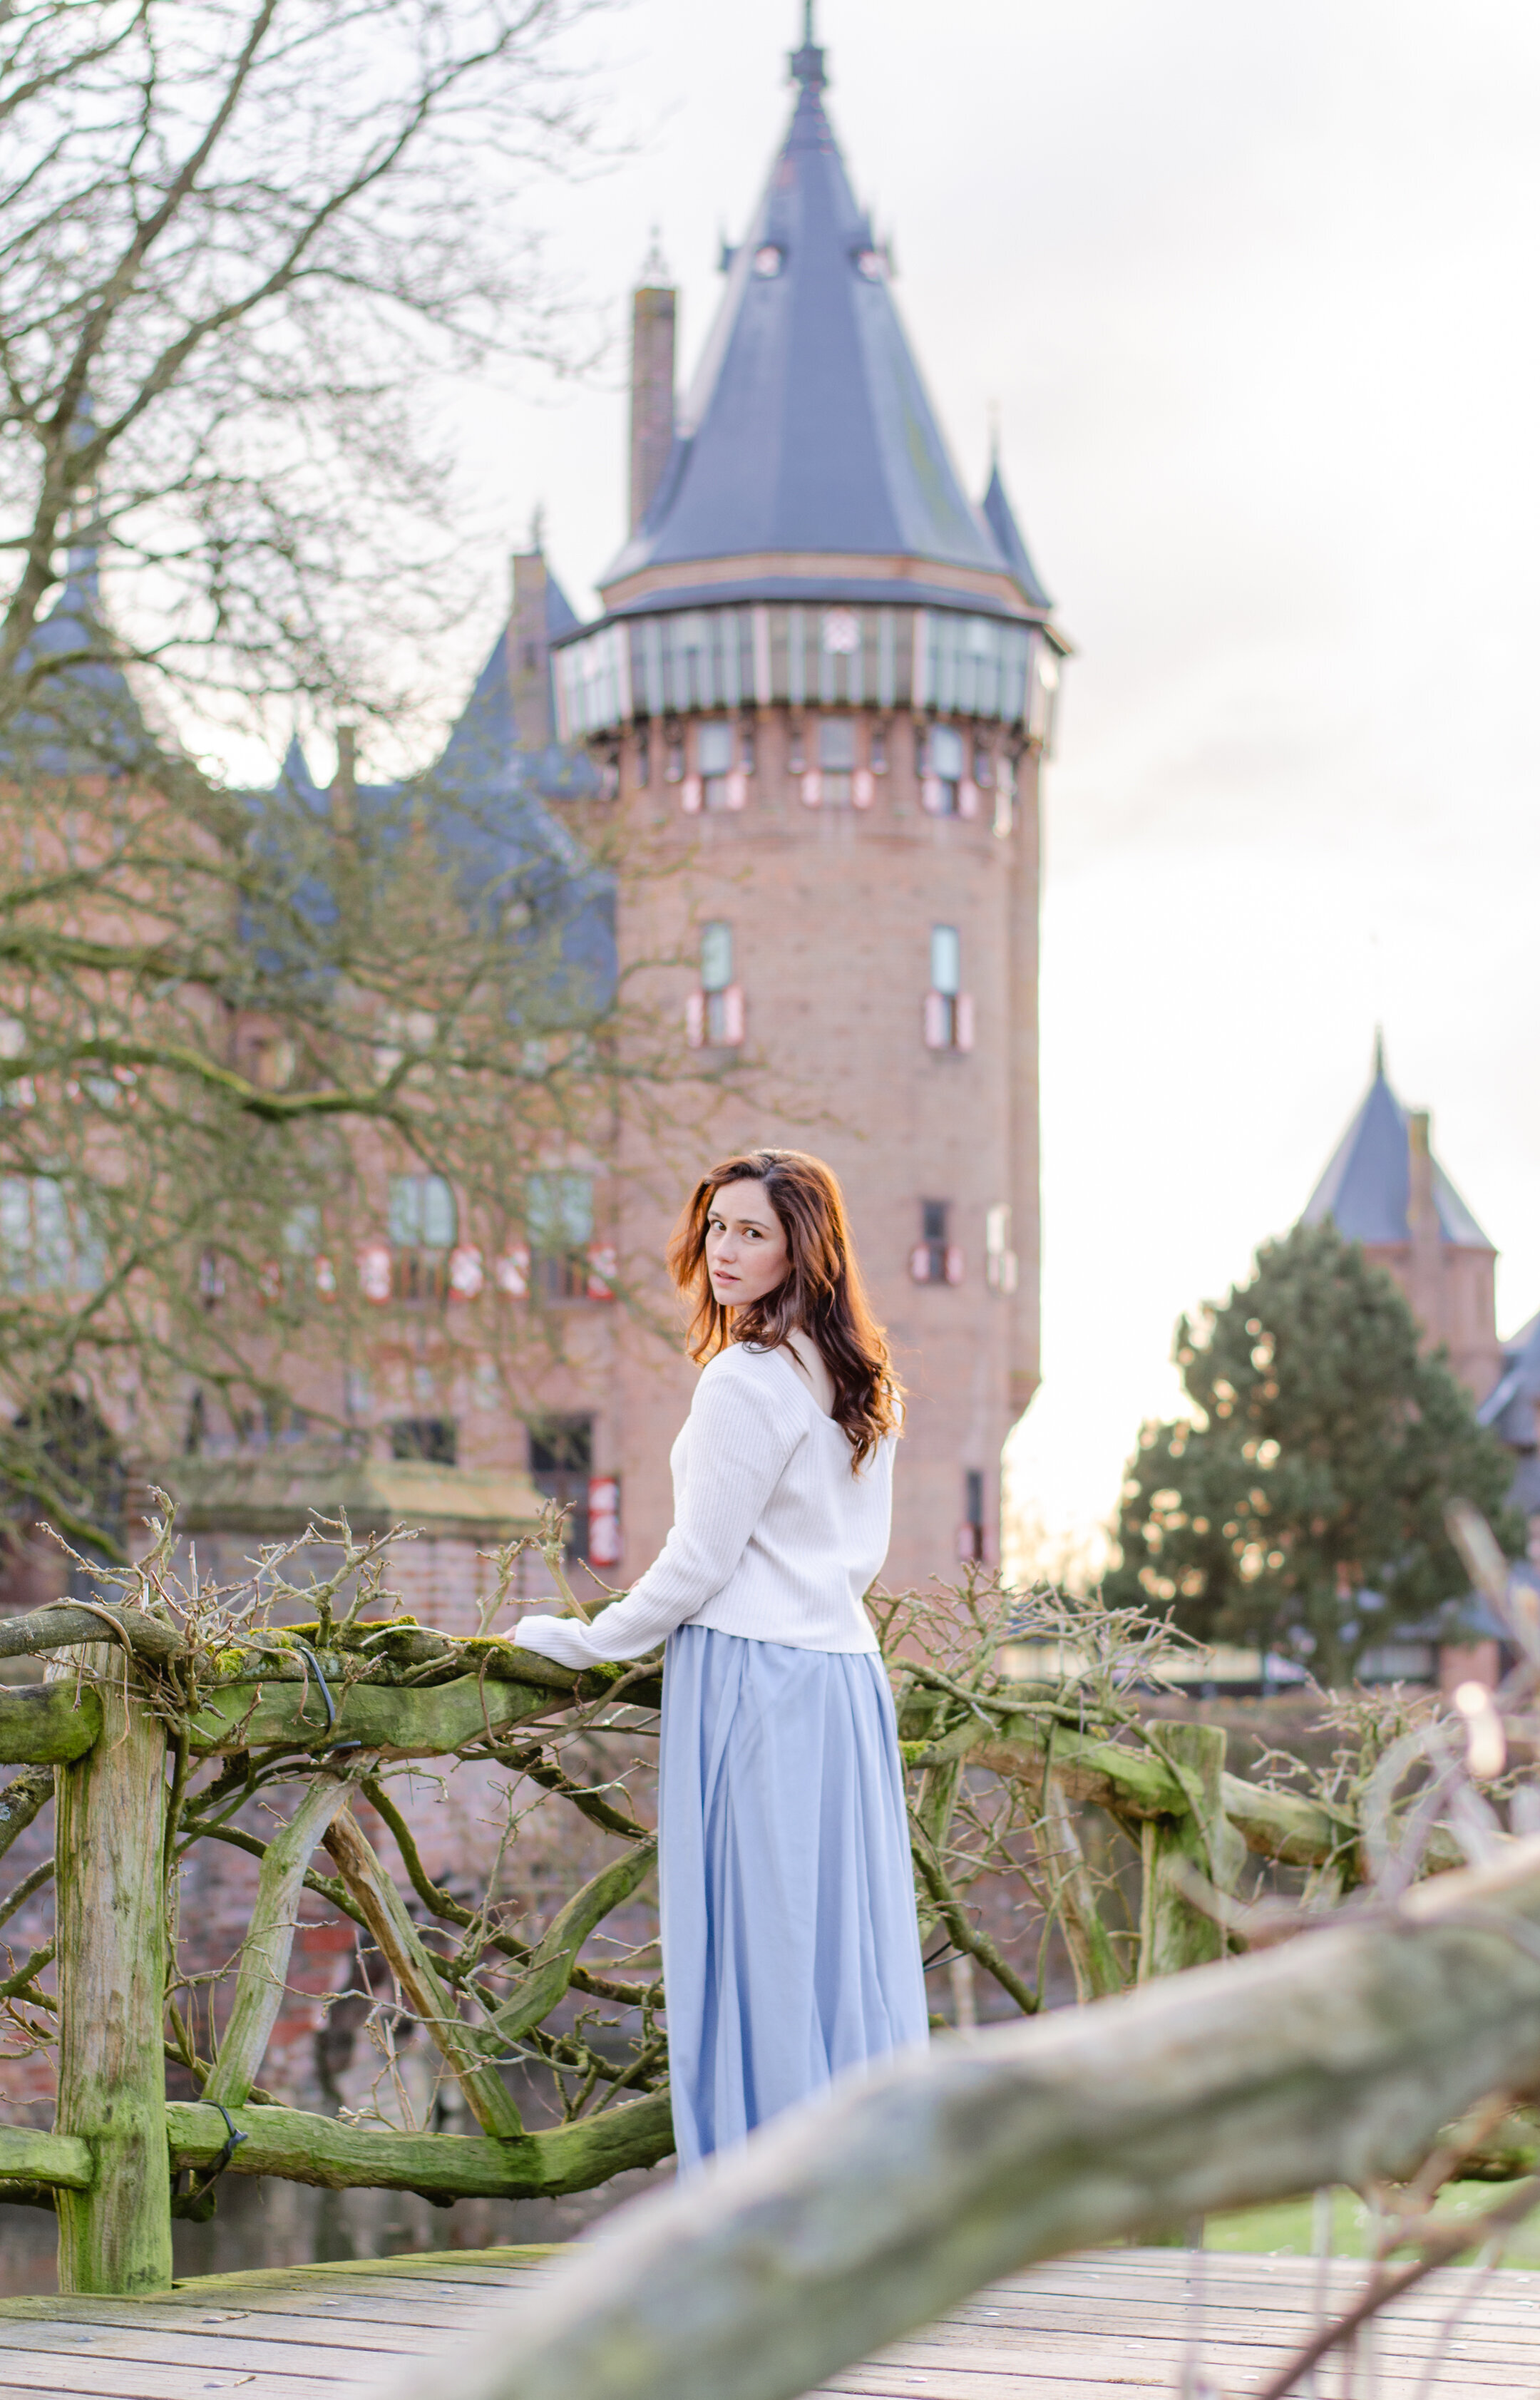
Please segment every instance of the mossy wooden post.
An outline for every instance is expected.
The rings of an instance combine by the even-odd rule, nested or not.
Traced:
[[[1223,1929],[1192,1904],[1181,1887],[1181,1867],[1190,1868],[1220,1892],[1233,1892],[1245,1857],[1245,1842],[1225,1815],[1221,1798],[1226,1742],[1224,1728],[1209,1725],[1165,1723],[1150,1727],[1157,1748],[1181,1782],[1190,1805],[1184,1814],[1148,1820],[1141,1828],[1143,1879],[1138,1979],[1141,1983],[1217,1959],[1224,1954]]]
[[[166,1743],[163,1726],[137,1697],[132,1670],[120,1648],[102,1643],[77,1654],[96,1670],[102,1705],[102,1734],[86,1757],[56,1769],[56,1858],[60,2056],[56,2131],[90,2143],[97,2170],[89,2191],[59,2190],[59,2291],[127,2295],[169,2288],[172,2275],[163,2037],[166,1959],[163,1857]],[[75,1675],[75,1659],[61,1672]]]

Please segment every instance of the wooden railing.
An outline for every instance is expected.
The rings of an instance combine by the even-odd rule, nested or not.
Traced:
[[[666,2158],[672,2147],[659,1983],[617,1976],[586,1948],[649,1874],[654,1839],[612,1777],[568,1774],[561,1741],[636,1739],[654,1721],[661,1692],[657,1660],[577,1677],[493,1634],[456,1640],[389,1614],[377,1546],[328,1527],[332,1572],[295,1582],[292,1551],[266,1559],[261,1593],[218,1594],[178,1581],[170,1520],[113,1600],[52,1607],[0,1626],[0,1656],[47,1655],[49,1681],[0,1690],[0,1759],[24,1768],[0,1797],[0,1851],[8,1848],[55,1792],[56,1935],[6,1978],[1,1998],[36,2021],[58,2009],[58,2103],[53,2133],[0,2126],[0,2196],[38,2198],[58,2209],[62,2291],[144,2293],[170,2282],[172,2215],[210,2214],[224,2173],[452,2196],[559,2195]],[[1001,1596],[975,1582],[941,1602],[882,1604],[908,1770],[920,1916],[1031,2014],[1043,1992],[981,1919],[975,1884],[1026,1859],[1088,2001],[1221,1958],[1237,1941],[1237,1885],[1248,1853],[1276,1864],[1307,1909],[1363,1882],[1373,1839],[1396,1828],[1400,1771],[1447,1737],[1433,1722],[1340,1800],[1231,1775],[1220,1726],[1152,1720],[1130,1678],[1160,1683],[1163,1630],[1044,1595],[1036,1606],[1075,1661],[1058,1680],[1027,1684],[1000,1675]],[[376,1949],[479,2131],[460,2134],[350,2121],[264,2099],[258,2079],[280,2008],[307,1891],[348,1916]],[[433,1881],[388,1786],[393,1762],[489,1762],[571,1807],[613,1850],[531,1942]],[[174,2006],[176,1869],[194,1841],[229,1843],[259,1858],[255,1902],[211,2057]],[[1118,1926],[1105,1905],[1118,1879],[1092,1867],[1083,1839],[1088,1808],[1123,1831],[1139,1868],[1137,1922]],[[643,2028],[624,2061],[550,2022],[573,1989],[639,2015]],[[565,2123],[526,2129],[506,2069],[532,2057],[576,2080]],[[295,1804],[264,1842],[230,1820],[247,1800],[285,1786]],[[1126,2207],[1092,2209],[1076,2239],[1148,2217],[1152,2187],[1130,2168]],[[961,2108],[992,2108],[990,2076],[955,2064],[941,2080]],[[1418,1820],[1416,1874],[1460,1860],[1450,1832]],[[367,1836],[361,1797],[388,1829],[406,1875],[404,1893]],[[201,2096],[167,2101],[167,2045]],[[1048,2045],[1092,2041],[1070,2015],[1043,2029]],[[1267,2189],[1320,2179],[1304,2150]],[[891,2085],[895,2129],[916,2086],[908,2070]],[[510,1552],[482,1615],[490,1623],[512,1579]],[[1088,2134],[1065,2118],[1065,2176]],[[1065,2198],[1055,2238],[1083,2222]],[[1528,2056],[1520,2031],[1502,2060]]]

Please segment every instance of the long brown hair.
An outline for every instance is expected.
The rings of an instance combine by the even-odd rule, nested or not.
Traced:
[[[827,1363],[836,1394],[832,1415],[851,1441],[854,1472],[885,1435],[900,1428],[900,1393],[883,1332],[872,1315],[855,1257],[843,1194],[836,1176],[822,1161],[797,1151],[767,1149],[738,1153],[702,1177],[678,1221],[669,1246],[668,1261],[677,1289],[695,1303],[688,1339],[690,1357],[702,1363],[734,1342],[771,1348],[785,1346],[794,1330],[805,1330]],[[726,1185],[747,1180],[760,1180],[787,1238],[791,1263],[784,1282],[757,1302],[732,1306],[715,1301],[704,1259],[707,1226],[715,1194]]]

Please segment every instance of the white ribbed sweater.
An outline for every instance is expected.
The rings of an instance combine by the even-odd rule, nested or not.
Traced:
[[[514,1635],[519,1643],[570,1667],[641,1656],[686,1621],[756,1640],[825,1652],[873,1652],[878,1646],[861,1602],[886,1555],[890,1536],[893,1439],[888,1436],[854,1475],[849,1438],[819,1407],[787,1354],[734,1343],[713,1358],[702,1372],[688,1416],[670,1452],[675,1519],[661,1553],[625,1598],[604,1610],[592,1625],[544,1616],[525,1617]]]

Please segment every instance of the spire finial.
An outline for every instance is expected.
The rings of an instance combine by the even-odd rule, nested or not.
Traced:
[[[816,93],[825,85],[825,53],[815,41],[814,10],[813,0],[803,0],[803,36],[800,48],[791,54],[789,62],[792,77],[806,89]]]
[[[640,270],[640,282],[645,287],[667,287],[672,280],[661,239],[661,227],[654,222],[649,230],[649,247]]]
[[[1000,460],[1001,438],[1001,408],[998,399],[991,399],[988,403],[988,420],[989,460],[991,470],[998,470]]]
[[[1375,1030],[1373,1063],[1375,1080],[1383,1080],[1385,1073],[1385,1062],[1383,1030],[1383,1026],[1377,1024]]]

